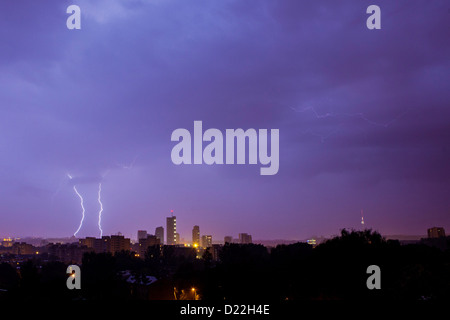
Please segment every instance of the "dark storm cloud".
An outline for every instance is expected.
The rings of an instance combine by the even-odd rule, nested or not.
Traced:
[[[382,30],[370,31],[365,27],[367,1],[312,2],[284,1],[77,1],[82,9],[82,30],[70,31],[65,28],[67,2],[54,1],[1,2],[0,99],[2,111],[0,145],[0,180],[27,192],[4,188],[10,199],[3,205],[18,216],[27,216],[18,200],[36,191],[43,200],[38,206],[46,208],[45,192],[51,197],[68,173],[78,177],[94,177],[85,184],[94,183],[108,172],[111,199],[122,201],[110,205],[110,232],[121,225],[133,231],[139,223],[153,224],[163,220],[165,210],[174,207],[187,215],[185,224],[204,219],[214,210],[218,226],[226,222],[231,226],[238,223],[258,236],[273,223],[273,211],[284,212],[279,218],[291,219],[299,224],[307,220],[313,233],[327,232],[340,227],[339,223],[322,226],[323,211],[333,211],[346,222],[345,212],[377,198],[389,198],[384,183],[392,183],[401,190],[396,205],[384,207],[377,228],[384,228],[385,215],[397,211],[399,222],[407,210],[402,205],[420,197],[421,189],[409,190],[410,181],[438,190],[448,190],[450,150],[449,69],[450,46],[448,41],[449,19],[447,1],[379,1],[382,10]],[[280,128],[280,172],[263,183],[255,166],[176,167],[170,161],[170,132],[181,127],[192,130],[193,120],[202,120],[205,128]],[[62,193],[44,219],[66,212],[78,212],[69,187]],[[336,201],[320,201],[333,195],[359,200],[336,209]],[[308,229],[282,231],[280,226],[269,237],[286,232],[286,237],[307,236]],[[448,207],[448,202],[437,196],[426,200],[435,203],[438,213]],[[268,220],[259,227],[251,223],[255,211]],[[8,227],[22,234],[29,230],[11,222]],[[409,215],[420,217],[427,201]],[[124,222],[122,210],[135,212]],[[66,234],[74,226],[60,225]],[[414,224],[411,233],[426,228]],[[123,168],[135,160],[132,170]],[[108,186],[105,182],[105,201],[108,197]],[[228,233],[217,228],[217,234]]]

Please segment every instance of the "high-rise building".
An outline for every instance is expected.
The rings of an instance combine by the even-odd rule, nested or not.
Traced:
[[[34,254],[35,252],[35,248],[30,244],[28,244],[24,242],[15,242],[12,247],[12,252],[13,254],[22,255],[27,255]]]
[[[159,239],[160,243],[160,244],[164,244],[164,228],[162,226],[155,228],[155,236]]]
[[[145,230],[138,230],[137,235],[137,239],[139,243],[139,240],[144,239],[148,238],[147,237],[147,231]]]
[[[220,253],[223,247],[222,245],[217,244],[213,244],[211,247],[210,252],[214,261],[219,261],[220,259]]]
[[[147,251],[149,247],[150,247],[161,244],[160,243],[160,241],[156,236],[152,235],[148,235],[145,239],[140,239],[139,242],[139,250],[138,252],[140,257],[143,258],[144,258]]]
[[[111,235],[110,242],[110,251],[113,255],[118,252],[130,250],[130,239],[126,238],[122,235]]]
[[[204,248],[208,248],[212,246],[212,236],[210,235],[203,235],[201,238],[201,246]]]
[[[224,239],[224,243],[231,243],[229,244],[233,243],[233,239],[232,236],[225,236]]]
[[[239,243],[242,244],[251,244],[252,242],[252,236],[246,233],[239,233]]]
[[[86,246],[88,248],[92,248],[93,250],[96,238],[94,237],[87,237],[83,239],[79,239],[79,244],[82,246]]]
[[[1,244],[4,247],[12,247],[14,243],[14,241],[10,238],[4,238]]]
[[[102,236],[102,238],[96,238],[94,241],[94,250],[96,253],[100,253],[111,252],[111,246],[110,248],[111,241],[111,237],[109,236]]]
[[[175,233],[175,240],[176,244],[182,244],[181,242],[181,238],[179,233],[177,233],[179,232]]]
[[[166,227],[167,229],[166,233],[167,245],[175,245],[177,244],[176,229],[176,216],[170,216],[172,217],[167,217],[167,225]]]
[[[192,244],[195,245],[199,246],[200,244],[200,229],[198,225],[196,225],[193,227],[192,234]]]
[[[445,237],[445,231],[443,227],[432,227],[434,228],[430,228],[427,230],[428,236],[428,238],[436,238]]]

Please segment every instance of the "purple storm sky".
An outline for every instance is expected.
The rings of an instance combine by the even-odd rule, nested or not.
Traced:
[[[198,224],[202,234],[212,234],[216,240],[242,232],[251,233],[254,239],[297,239],[338,233],[341,228],[360,228],[360,209],[364,210],[366,225],[385,234],[425,234],[428,227],[437,226],[450,227],[450,3],[446,1],[296,1],[140,1],[136,0],[68,1],[0,1],[0,236],[71,236],[79,226],[81,215],[80,201],[72,188],[74,184],[85,199],[86,217],[78,236],[99,236],[97,190],[101,181],[103,208],[102,223],[104,234],[122,233],[135,239],[138,228],[153,233],[156,226],[165,226],[165,219],[173,208],[181,238],[190,239],[193,225]],[[280,129],[280,170],[275,176],[260,176],[259,165],[173,165],[170,155],[174,142],[169,141],[173,129],[184,128],[193,131],[193,120],[202,120],[204,128]],[[382,30],[368,30],[366,8],[373,3],[381,7]],[[80,5],[82,30],[68,30],[66,8],[71,4]]]

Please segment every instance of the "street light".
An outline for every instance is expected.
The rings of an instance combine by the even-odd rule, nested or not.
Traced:
[[[192,287],[191,290],[194,294],[194,300],[197,300],[196,289],[195,287]]]

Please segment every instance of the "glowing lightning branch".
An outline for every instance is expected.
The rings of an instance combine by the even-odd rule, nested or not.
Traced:
[[[334,113],[328,112],[324,114],[319,114],[314,107],[310,106],[305,108],[299,110],[299,109],[291,107],[292,110],[299,113],[304,113],[308,111],[311,111],[317,119],[329,118],[350,117],[354,117],[359,118],[364,121],[375,126],[385,127],[385,128],[389,127],[389,126],[400,118],[404,116],[407,112],[404,112],[397,116],[393,119],[387,122],[383,123],[376,122],[369,119],[362,113]]]
[[[82,208],[82,218],[80,222],[80,224],[77,230],[75,231],[74,235],[75,237],[81,228],[85,217],[85,211],[83,198],[77,190],[75,185],[74,184],[73,189],[77,195],[80,199],[80,203]],[[66,175],[72,180],[74,178],[69,174]]]
[[[98,213],[98,226],[100,233],[100,238],[101,238],[103,234],[103,230],[101,224],[102,220],[103,204],[101,198],[102,184],[100,181],[98,188],[98,195],[97,200],[100,206],[100,209]],[[82,210],[82,218],[80,222],[80,224],[78,228],[74,234],[75,237],[82,227],[85,216],[85,213],[84,202],[83,198],[76,188],[76,185],[73,185],[73,189],[77,195],[80,199],[81,206]],[[138,154],[128,166],[117,164],[120,167],[124,169],[132,169],[138,157]],[[109,172],[111,170],[107,170],[102,176],[103,180]],[[66,174],[71,181],[73,178],[70,174]]]
[[[82,197],[77,190],[75,185],[74,184],[73,189],[80,199],[80,201],[82,209],[82,218],[80,222],[80,224],[78,228],[74,234],[75,237],[77,233],[78,233],[82,226],[85,216],[85,209],[83,203],[83,199]]]
[[[322,114],[318,113],[313,106],[309,106],[301,109],[299,108],[289,107],[294,111],[298,113],[304,113],[309,111],[314,115],[316,119],[335,118],[335,119],[344,118],[357,118],[374,126],[382,127],[387,128],[402,117],[408,113],[404,112],[398,115],[394,118],[384,123],[376,122],[368,118],[362,113],[337,113],[329,112]],[[322,135],[311,132],[308,133],[321,137],[322,143],[328,138],[336,133],[339,129],[339,128],[332,131],[325,135]]]
[[[116,165],[121,168],[129,170],[129,169],[133,169],[134,166],[137,159],[139,155],[139,154],[135,156],[132,162],[128,165],[124,165],[116,162]]]
[[[99,183],[98,197],[98,201],[100,205],[99,217],[98,218],[98,225],[100,232],[100,238],[102,237],[103,229],[102,231],[101,222],[101,218],[103,209],[103,205],[101,201],[101,183]]]

